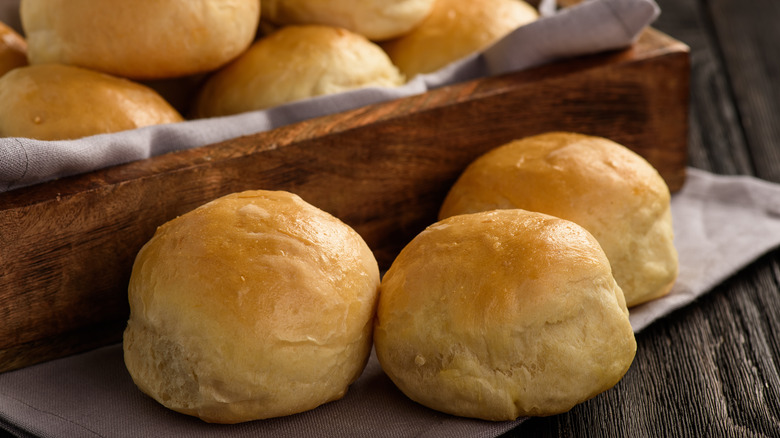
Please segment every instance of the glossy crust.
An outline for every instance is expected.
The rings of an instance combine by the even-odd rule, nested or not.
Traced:
[[[360,34],[374,41],[390,39],[407,33],[419,24],[431,11],[435,0],[262,0],[262,12],[264,18],[281,25],[318,24],[341,27]]]
[[[24,38],[4,23],[0,22],[0,76],[13,69],[27,65],[27,44]]]
[[[663,296],[669,292],[678,275],[678,258],[673,239],[669,189],[660,175],[647,161],[627,148],[607,139],[571,133],[548,133],[515,141],[491,151],[474,161],[463,173],[451,189],[441,208],[439,218],[466,213],[503,208],[518,208],[546,213],[572,221],[584,227],[596,237],[610,260],[615,278],[623,290],[629,307]]]
[[[170,409],[216,423],[233,423],[298,413],[342,397],[362,371],[369,356],[379,277],[376,261],[362,238],[344,223],[287,192],[251,191],[224,196],[162,225],[137,255],[129,286],[130,317],[124,336],[125,364],[138,387]]]
[[[212,77],[204,86],[195,105],[195,117],[212,117],[268,108],[294,101],[370,86],[393,87],[403,84],[403,78],[380,47],[359,35],[344,29],[326,26],[287,26],[258,41],[238,59]]]
[[[83,0],[21,0],[20,13],[29,46],[30,64],[61,63],[85,67],[119,76],[137,79],[155,79],[176,77],[214,70],[232,60],[245,50],[253,40],[260,18],[260,0],[119,0],[105,1]]]
[[[546,215],[515,209],[456,216],[430,226],[404,248],[382,280],[375,333],[375,351],[384,371],[408,397],[428,407],[455,415],[498,421],[560,413],[614,386],[630,367],[637,348],[622,293],[611,275],[609,263],[595,239],[577,224]]]
[[[434,72],[468,55],[486,48],[513,30],[538,18],[538,11],[522,0],[477,0],[473,1],[455,0],[437,0],[431,13],[420,25],[402,37],[382,43],[383,47],[408,80],[418,74]]]
[[[116,132],[156,124],[179,122],[183,117],[155,92],[149,88],[131,81],[77,67],[54,64],[45,64],[17,68],[0,77],[0,137],[24,137],[45,140],[75,139],[91,135]]]

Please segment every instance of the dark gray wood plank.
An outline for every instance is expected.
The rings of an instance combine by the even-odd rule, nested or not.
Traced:
[[[753,0],[749,1],[727,0],[710,0],[706,2],[723,56],[742,127],[749,146],[756,175],[764,179],[780,182],[780,3],[776,0]]]
[[[689,45],[691,60],[691,93],[690,110],[689,161],[692,166],[724,174],[753,174],[753,168],[742,130],[739,124],[740,118],[732,100],[732,93],[727,77],[724,73],[725,68],[713,27],[706,9],[700,0],[657,0],[662,12],[659,18],[652,26]]]

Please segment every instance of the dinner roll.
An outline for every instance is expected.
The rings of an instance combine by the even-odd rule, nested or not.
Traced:
[[[195,105],[194,116],[199,117],[209,117],[227,115],[268,108],[290,102],[369,86],[390,87],[401,85],[404,79],[380,47],[359,35],[344,29],[326,26],[311,25],[307,26],[287,26],[253,44],[247,52],[209,79],[202,89]]]
[[[154,79],[176,77],[214,70],[232,60],[245,50],[253,40],[260,17],[260,0],[118,0],[106,1],[84,0],[22,0],[20,6],[21,19],[28,40],[30,62],[34,64],[53,63],[71,64],[134,79]]]
[[[538,19],[538,11],[522,0],[436,0],[433,11],[420,25],[402,37],[381,44],[392,60],[409,80],[418,74],[434,72],[468,55],[486,48],[518,27]]]
[[[637,346],[622,293],[611,274],[609,262],[594,237],[574,223],[543,214],[516,209],[491,211],[452,217],[431,225],[416,237],[402,250],[382,280],[375,330],[375,350],[383,370],[408,397],[427,407],[454,415],[499,421],[561,413],[615,385],[630,368]]]
[[[445,218],[454,215],[501,208],[518,208],[545,213],[575,222],[585,228],[596,237],[610,261],[614,276],[624,293],[629,307],[663,296],[669,292],[678,275],[678,256],[674,246],[669,189],[659,173],[644,159],[627,148],[608,139],[572,133],[547,133],[511,142],[489,152],[470,164],[451,189],[441,208],[439,218]]]
[[[5,73],[18,67],[24,66],[28,64],[27,59],[27,44],[24,38],[4,23],[0,22],[0,76],[4,75]]]
[[[182,121],[180,114],[155,92],[149,88],[131,81],[77,67],[54,64],[43,64],[17,68],[0,77],[0,137],[24,137],[45,140],[74,139],[97,134],[109,133],[151,125]]]
[[[372,342],[372,329],[379,283],[378,263],[362,238],[350,227],[329,214],[310,205],[294,194],[281,191],[246,191],[219,198],[162,225],[137,255],[129,285],[130,316],[124,335],[124,359],[128,370],[139,389],[170,409],[215,423],[233,423],[300,413],[343,396],[351,383],[359,377],[368,359]]]
[[[264,18],[272,22],[283,25],[300,24],[320,24],[345,28],[376,41],[388,39],[405,34],[418,25],[431,11],[435,0],[262,0],[262,13]]]

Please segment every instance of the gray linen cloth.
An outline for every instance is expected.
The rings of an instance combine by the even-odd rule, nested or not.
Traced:
[[[68,141],[41,141],[24,138],[0,138],[0,192],[175,151],[202,146],[270,129],[314,117],[348,110],[375,103],[422,93],[435,88],[467,80],[521,70],[560,59],[627,47],[634,42],[643,29],[661,13],[653,0],[592,0],[555,12],[553,0],[543,0],[539,7],[545,17],[521,27],[484,52],[465,58],[433,74],[417,76],[404,86],[393,88],[368,88],[296,102],[267,110],[250,112],[237,115],[147,127],[118,133],[99,135]],[[9,14],[14,10],[0,9],[0,13]]]
[[[82,354],[0,374],[0,426],[20,436],[63,437],[205,437],[366,437],[495,437],[520,424],[524,419],[497,423],[451,416],[428,409],[409,400],[390,382],[373,354],[362,376],[352,385],[345,398],[297,415],[234,425],[214,425],[168,410],[140,392],[134,385],[124,366],[121,345],[117,344]],[[680,257],[680,274],[677,282],[668,296],[629,310],[634,331],[640,331],[657,319],[691,302],[768,251],[780,245],[780,186],[750,177],[717,176],[697,169],[689,169],[688,178],[682,190],[672,196],[672,210],[676,244]]]

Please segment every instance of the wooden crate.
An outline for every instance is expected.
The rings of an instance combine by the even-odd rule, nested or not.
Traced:
[[[650,28],[631,49],[578,58],[504,76],[485,78],[430,91],[424,94],[323,117],[200,148],[170,154],[0,194],[0,372],[79,352],[119,340],[128,315],[126,288],[135,254],[161,224],[223,194],[250,189],[278,189],[291,191],[354,227],[373,249],[381,267],[386,268],[403,245],[436,218],[438,207],[451,184],[468,163],[485,151],[517,138],[557,129],[610,137],[643,155],[660,171],[673,191],[683,184],[687,159],[687,135],[689,59],[687,46]]]

